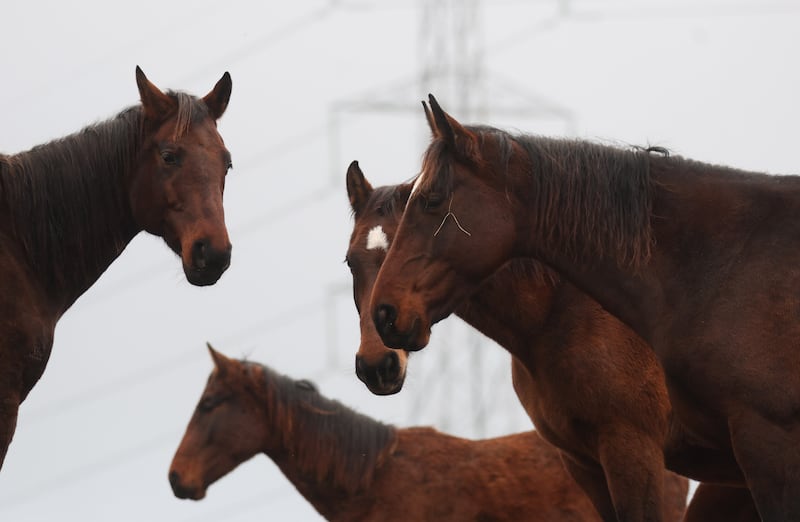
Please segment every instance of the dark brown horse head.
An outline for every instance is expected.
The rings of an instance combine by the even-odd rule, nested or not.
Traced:
[[[264,437],[268,430],[265,416],[257,414],[263,406],[252,391],[261,378],[260,367],[228,358],[214,350],[209,343],[208,348],[215,366],[170,466],[169,480],[176,497],[197,500],[204,498],[208,486],[248,459],[263,451],[265,444]]]
[[[408,355],[406,351],[387,348],[379,337],[369,311],[369,300],[375,279],[395,234],[403,207],[410,191],[410,185],[373,188],[362,172],[357,162],[353,161],[349,166],[346,177],[347,191],[354,217],[354,226],[345,260],[352,274],[354,299],[360,322],[361,340],[355,361],[356,374],[372,393],[380,395],[394,394],[401,390],[404,382]]]
[[[147,79],[141,69],[137,67],[136,78],[142,104],[142,140],[138,168],[130,175],[130,201],[135,221],[145,230],[163,238],[169,247],[181,257],[185,274],[190,283],[201,286],[214,284],[230,264],[231,246],[224,221],[223,194],[226,173],[231,168],[231,157],[217,129],[217,121],[225,111],[229,101],[232,85],[230,75],[226,72],[208,95],[200,99],[182,93],[161,91]]]
[[[500,142],[491,139],[491,129],[465,127],[443,111],[431,95],[431,110],[423,103],[433,139],[425,154],[421,171],[415,181],[391,247],[388,252],[375,282],[368,311],[384,343],[390,347],[416,351],[427,345],[432,324],[448,316],[463,299],[475,290],[483,280],[506,262],[512,250],[515,224],[509,204],[498,205],[497,194],[503,194],[503,171],[514,167],[511,153]]]

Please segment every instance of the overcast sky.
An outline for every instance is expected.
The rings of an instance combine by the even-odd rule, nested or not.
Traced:
[[[224,199],[233,248],[232,266],[215,287],[194,288],[185,281],[178,258],[158,239],[142,234],[59,322],[51,359],[43,377],[21,408],[17,430],[0,476],[0,520],[17,522],[60,520],[314,520],[318,517],[267,458],[257,457],[211,487],[201,503],[174,499],[166,478],[168,466],[212,366],[204,346],[208,340],[229,356],[247,356],[294,377],[315,379],[323,393],[384,421],[401,425],[430,424],[461,436],[496,436],[530,426],[510,389],[506,352],[474,335],[455,318],[436,326],[431,346],[413,358],[405,391],[394,397],[373,397],[353,374],[353,356],[358,344],[358,323],[343,259],[352,224],[344,186],[347,163],[356,158],[373,185],[403,182],[416,173],[428,130],[419,104],[428,90],[413,81],[431,55],[419,45],[420,28],[436,26],[422,20],[421,1],[281,2],[143,1],[125,4],[84,0],[71,2],[26,0],[4,4],[0,59],[2,78],[0,152],[12,154],[110,117],[138,101],[133,69],[139,64],[156,85],[204,95],[227,69],[233,77],[233,95],[219,129],[234,157]],[[539,133],[570,134],[617,143],[660,145],[694,159],[773,173],[799,173],[800,7],[789,1],[486,1],[482,4],[480,45],[490,86],[484,123]],[[395,111],[349,110],[354,105],[389,99]],[[483,415],[467,415],[476,393],[489,408]],[[530,108],[558,108],[561,116],[536,118]],[[447,98],[435,92],[441,104],[459,117]],[[476,381],[477,391],[460,393]]]

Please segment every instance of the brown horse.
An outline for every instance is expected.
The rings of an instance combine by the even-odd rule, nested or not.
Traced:
[[[660,510],[665,454],[669,467],[699,479],[741,483],[741,475],[733,458],[698,446],[672,417],[663,374],[655,355],[636,334],[582,292],[536,261],[526,259],[507,264],[480,285],[474,293],[457,306],[454,313],[508,350],[512,356],[512,379],[517,395],[540,433],[561,450],[565,464],[606,520],[658,520],[658,513],[673,513],[674,498]],[[402,388],[408,353],[386,348],[377,333],[367,306],[376,276],[394,237],[412,185],[372,188],[356,162],[351,163],[345,180],[355,220],[346,257],[353,277],[354,298],[361,320],[361,342],[356,359],[356,373],[369,389],[377,394],[395,393]],[[733,503],[751,499],[747,489],[734,489],[727,493]],[[729,520],[704,516],[693,520]],[[683,480],[668,472],[667,480]]]
[[[229,265],[231,248],[224,221],[222,198],[225,176],[232,163],[215,124],[228,106],[232,84],[228,72],[202,100],[180,92],[163,92],[153,85],[137,66],[136,79],[142,103],[110,119],[63,138],[11,156],[0,156],[0,280],[3,288],[0,297],[0,468],[14,432],[19,406],[43,373],[51,351],[55,325],[63,313],[94,283],[141,229],[159,236],[181,257],[186,278],[194,285],[213,285]]]
[[[599,520],[593,506],[564,470],[557,452],[534,431],[497,438],[475,441],[450,436],[426,427],[400,429],[378,422],[320,394],[310,382],[293,380],[257,363],[229,359],[209,347],[215,366],[171,465],[168,478],[176,497],[202,499],[209,485],[258,453],[265,453],[321,515],[333,521],[508,521],[533,520],[558,522]],[[676,496],[686,496],[685,484],[677,484]]]
[[[654,349],[664,368],[674,413],[695,438],[720,451],[734,453],[762,518],[767,521],[800,520],[800,350],[796,349],[800,330],[800,258],[797,239],[800,235],[800,178],[742,172],[669,156],[650,150],[623,150],[588,142],[515,135],[482,126],[464,127],[446,114],[431,97],[433,113],[428,119],[434,133],[393,244],[377,278],[369,310],[386,345],[420,350],[427,343],[431,324],[450,314],[457,304],[507,261],[517,257],[540,258],[626,323]]]

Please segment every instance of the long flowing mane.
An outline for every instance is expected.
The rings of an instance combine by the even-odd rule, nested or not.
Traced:
[[[624,149],[582,140],[548,138],[523,134],[512,134],[488,126],[466,126],[468,130],[478,135],[480,146],[493,139],[500,151],[500,164],[494,166],[509,176],[514,175],[510,168],[515,143],[525,151],[527,182],[531,188],[529,195],[516,195],[528,200],[530,207],[536,214],[536,230],[532,230],[544,243],[544,247],[575,259],[608,256],[623,264],[635,266],[649,259],[653,239],[650,224],[652,204],[650,165],[657,153],[666,153],[662,148],[636,148]],[[452,158],[443,139],[435,139],[426,152],[423,161],[424,171],[438,173],[421,181],[419,191],[452,186]]]
[[[593,256],[612,256],[621,262],[635,266],[649,259],[653,239],[650,222],[652,207],[650,170],[651,152],[646,149],[625,150],[587,141],[546,139],[528,136],[517,136],[512,138],[525,149],[530,159],[538,227],[536,233],[545,239],[546,248],[552,247],[574,258]]]
[[[281,437],[281,446],[291,457],[302,471],[313,476],[319,481],[328,481],[350,493],[369,486],[376,470],[393,450],[397,429],[358,413],[337,401],[323,397],[309,381],[297,381],[276,373],[268,367],[252,362],[247,362],[261,369],[261,392],[254,391],[257,395],[265,398],[269,425],[276,427],[276,434]]]
[[[120,253],[138,230],[132,219],[125,180],[134,164],[142,143],[144,132],[141,105],[124,110],[112,119],[89,126],[76,133],[10,156],[0,156],[0,215],[3,219],[2,227],[18,241],[27,260],[34,272],[40,274],[48,288],[80,288],[86,285],[87,274],[99,275],[111,260],[97,254],[111,243],[116,254]],[[167,92],[177,103],[176,138],[186,132],[191,122],[207,114],[207,108],[194,97],[181,92]]]

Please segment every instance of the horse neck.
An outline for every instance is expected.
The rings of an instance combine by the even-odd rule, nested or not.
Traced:
[[[588,142],[540,138],[518,137],[504,178],[495,178],[502,185],[500,193],[511,194],[512,201],[498,204],[510,204],[516,222],[514,243],[510,257],[532,257],[543,262],[642,334],[652,327],[644,311],[653,292],[653,281],[644,268],[651,252],[652,240],[650,224],[652,180],[649,173],[652,159],[664,160],[644,151],[627,151]]]
[[[0,215],[4,216],[4,228],[15,244],[8,249],[18,251],[32,274],[37,278],[58,313],[62,313],[90,286],[96,281],[140,229],[135,224],[129,204],[126,179],[132,167],[139,145],[139,111],[131,108],[111,120],[89,127],[77,133],[0,160]]]
[[[341,503],[369,487],[376,471],[393,450],[396,438],[396,429],[360,414],[335,401],[330,400],[314,392],[306,392],[302,398],[297,398],[297,386],[291,379],[277,376],[285,382],[275,383],[275,376],[267,374],[267,396],[264,402],[271,434],[265,444],[264,453],[274,461],[298,490],[320,513],[329,516],[338,510]]]
[[[535,343],[551,311],[555,292],[561,284],[554,273],[539,263],[528,260],[512,260],[483,283],[478,289],[466,302],[456,309],[455,313],[466,322],[516,356],[526,361],[531,343]]]
[[[727,269],[734,248],[742,248],[750,230],[787,207],[787,191],[792,192],[794,201],[800,201],[800,184],[796,178],[777,179],[759,174],[746,173],[682,159],[647,155],[648,171],[645,186],[649,199],[646,228],[650,250],[647,256],[635,256],[609,241],[599,245],[595,238],[585,233],[574,238],[576,244],[594,245],[595,253],[578,253],[546,244],[536,222],[542,216],[530,211],[519,217],[518,230],[539,231],[517,238],[517,254],[539,258],[628,325],[652,346],[657,347],[668,333],[675,306],[708,282],[702,278],[713,277]],[[797,204],[788,203],[791,211],[783,211],[785,220],[800,211]],[[569,222],[570,216],[561,216],[567,226],[580,231]],[[523,184],[518,190],[531,189]],[[775,220],[775,227],[782,226]]]

